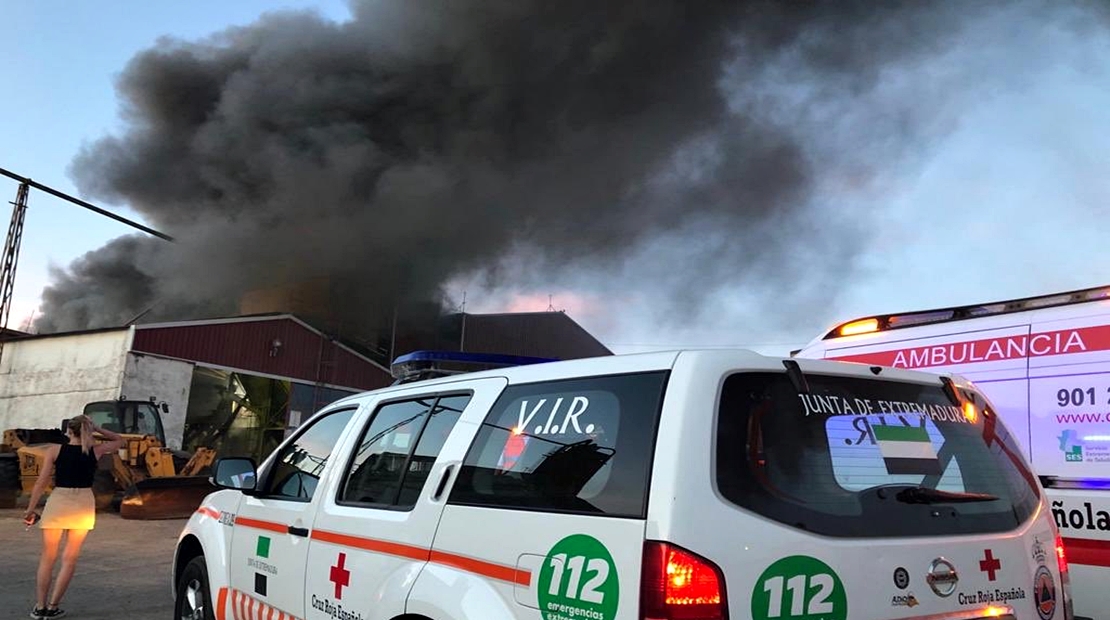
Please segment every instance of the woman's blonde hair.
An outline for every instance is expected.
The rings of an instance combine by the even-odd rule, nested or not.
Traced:
[[[67,425],[68,430],[75,436],[80,438],[82,450],[87,453],[91,452],[94,443],[93,434],[94,425],[92,421],[87,415],[80,415],[70,419]]]

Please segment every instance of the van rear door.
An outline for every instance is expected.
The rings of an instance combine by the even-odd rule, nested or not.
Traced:
[[[727,377],[721,390],[716,452],[716,485],[727,505],[703,511],[702,531],[730,533],[724,540],[686,532],[679,541],[718,563],[727,577],[731,612],[758,618],[895,618],[973,611],[985,618],[1010,606],[1019,618],[1036,618],[1034,607],[1043,603],[1049,611],[1062,604],[1060,573],[1052,550],[1056,540],[1043,507],[1039,485],[997,415],[983,397],[966,388],[945,389],[940,381],[925,377],[913,381],[887,379],[882,376],[842,376],[811,371],[802,389],[784,373],[741,372]],[[746,551],[722,555],[714,546]]]

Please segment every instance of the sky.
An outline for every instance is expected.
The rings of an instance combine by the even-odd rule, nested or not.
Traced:
[[[716,72],[713,86],[741,128],[715,124],[701,141],[683,138],[667,165],[642,185],[659,194],[716,170],[760,139],[749,127],[765,126],[802,152],[805,193],[763,192],[747,200],[784,201],[782,209],[722,226],[690,216],[644,232],[617,226],[610,242],[629,250],[610,254],[585,244],[564,255],[553,244],[573,244],[573,233],[545,238],[546,256],[537,259],[528,247],[507,252],[496,263],[454,274],[446,286],[455,304],[474,312],[562,309],[617,353],[692,346],[742,346],[777,355],[799,347],[835,324],[858,316],[993,301],[1109,284],[1110,245],[1104,242],[1110,198],[1110,13],[1094,10],[1041,14],[1037,3],[1015,3],[986,13],[939,15],[935,32],[926,31],[910,49],[894,48],[885,37],[842,37],[873,46],[849,50],[860,57],[830,71],[831,61],[806,56],[805,42],[820,37],[823,21],[808,22],[797,44],[751,53],[741,44]],[[137,194],[75,182],[74,161],[84,152],[79,168],[96,170],[104,137],[128,135],[117,81],[136,54],[162,45],[162,36],[195,43],[232,26],[249,26],[265,13],[287,9],[315,9],[324,21],[342,23],[353,17],[346,2],[18,2],[0,0],[7,23],[19,25],[0,38],[0,55],[20,60],[0,67],[6,92],[0,103],[0,166],[156,227],[166,220]],[[49,267],[63,268],[128,231],[122,225],[39,192],[31,193],[10,325],[15,328],[39,309],[42,290],[54,280]],[[14,200],[16,183],[0,178],[0,194]],[[903,25],[911,17],[893,14],[878,26]],[[591,211],[577,213],[585,237]],[[860,31],[882,29],[860,21]],[[647,212],[629,208],[621,217]],[[644,116],[645,123],[671,118]],[[568,226],[556,218],[548,226]]]
[[[0,0],[0,12],[11,27],[0,40],[0,56],[12,60],[0,68],[5,94],[0,100],[0,167],[71,195],[81,196],[68,171],[80,147],[121,127],[119,102],[115,88],[117,78],[135,54],[156,44],[161,37],[200,39],[231,26],[250,24],[266,11],[315,9],[337,21],[349,18],[348,6],[342,1],[223,2],[212,0],[191,2],[93,1],[89,2]],[[49,283],[48,265],[64,266],[113,238],[133,231],[123,224],[35,190],[29,199],[9,326],[15,329],[37,310],[42,289]],[[100,203],[96,205],[143,224],[145,220],[125,203]],[[0,193],[6,204],[14,201],[18,183],[5,177],[0,178]]]

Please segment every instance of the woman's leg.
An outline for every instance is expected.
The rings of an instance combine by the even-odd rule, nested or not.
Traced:
[[[36,591],[36,608],[40,609],[45,607],[47,602],[46,598],[50,586],[53,569],[62,536],[64,530],[51,528],[42,530],[43,540],[43,549],[37,572]]]
[[[54,584],[52,594],[48,602],[49,606],[53,607],[58,605],[63,597],[74,572],[77,561],[84,541],[89,530],[67,530],[68,534],[62,557],[62,564]]]

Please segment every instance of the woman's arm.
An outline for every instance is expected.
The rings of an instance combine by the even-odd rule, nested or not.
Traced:
[[[98,459],[105,454],[117,451],[124,445],[124,439],[120,434],[110,431],[98,426],[93,428],[94,433],[101,435],[106,441],[95,445],[93,449],[95,455]]]
[[[39,501],[45,491],[46,486],[51,479],[53,475],[55,461],[60,451],[61,445],[50,446],[47,452],[38,477],[32,491],[25,517],[29,517],[33,513],[35,513]]]

